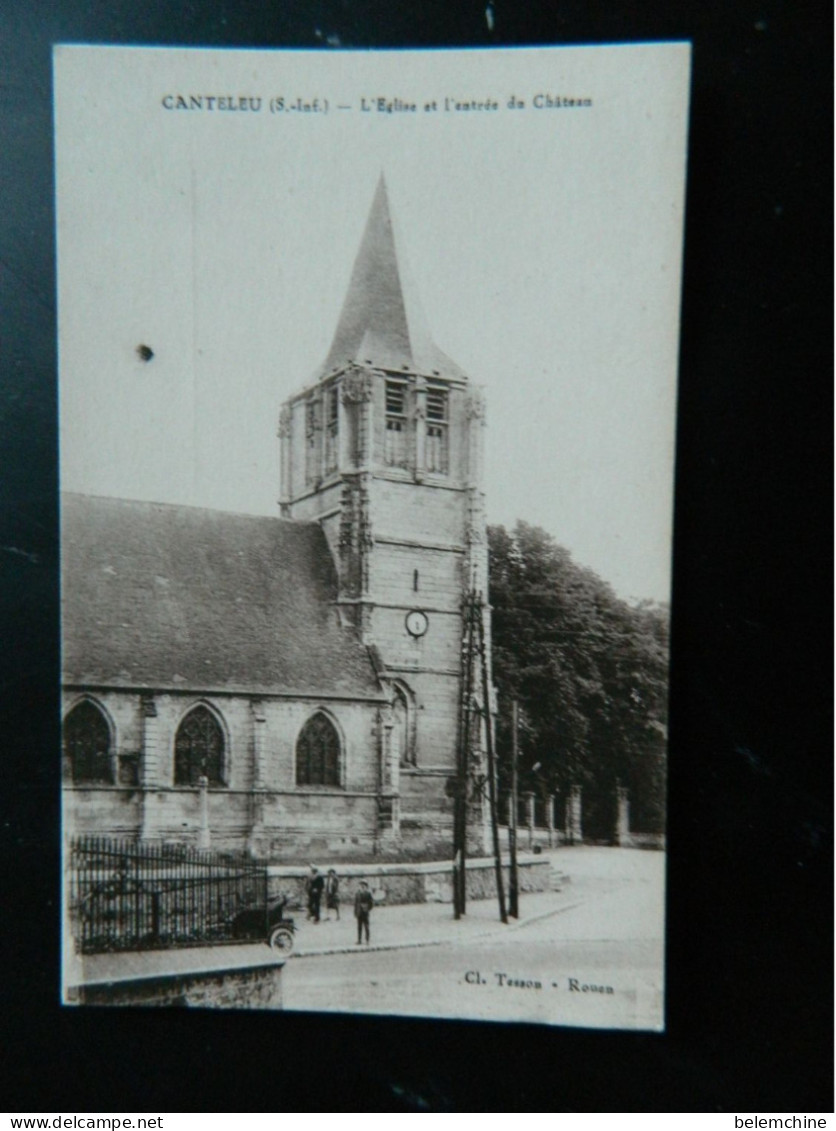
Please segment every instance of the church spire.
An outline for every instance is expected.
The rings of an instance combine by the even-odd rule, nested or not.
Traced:
[[[410,278],[401,241],[393,222],[385,180],[381,174],[354,266],[338,324],[328,356],[318,374],[320,378],[351,363],[393,371],[407,371],[462,380],[466,376],[457,365],[435,346],[428,331],[417,293]]]

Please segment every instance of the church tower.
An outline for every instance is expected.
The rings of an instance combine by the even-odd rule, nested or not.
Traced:
[[[450,840],[453,807],[449,784],[456,767],[462,705],[462,602],[471,587],[487,596],[487,548],[483,487],[484,398],[463,371],[433,343],[408,272],[404,249],[393,222],[384,177],[380,177],[330,351],[310,385],[289,399],[281,409],[281,510],[287,518],[320,522],[333,554],[339,577],[338,613],[370,647],[392,705],[381,720],[384,785],[392,799],[392,819],[404,844]]]

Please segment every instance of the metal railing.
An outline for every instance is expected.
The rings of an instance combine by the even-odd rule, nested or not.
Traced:
[[[179,845],[145,844],[84,835],[69,842],[69,918],[78,949],[83,953],[209,944],[265,938],[267,928],[267,872],[244,854],[207,851]]]

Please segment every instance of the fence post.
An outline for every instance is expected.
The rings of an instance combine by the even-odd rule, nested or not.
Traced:
[[[567,800],[566,817],[566,825],[567,839],[570,844],[580,843],[582,839],[582,794],[581,787],[577,785],[571,785]]]
[[[626,787],[619,785],[617,789],[617,809],[616,844],[620,846],[627,846],[631,843],[630,830],[629,793]]]
[[[546,815],[546,819],[548,831],[548,845],[550,848],[554,847],[554,825],[555,795],[551,794],[546,794],[544,800]]]
[[[206,775],[201,775],[199,779],[200,811],[200,827],[198,837],[198,847],[203,850],[210,848],[209,809],[208,786],[208,779]]]
[[[529,851],[533,846],[534,838],[535,816],[535,795],[533,791],[529,791],[525,793],[526,805],[526,821],[528,829],[528,843]]]

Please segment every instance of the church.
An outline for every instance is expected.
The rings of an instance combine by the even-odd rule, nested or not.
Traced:
[[[264,859],[350,858],[352,854],[449,851],[453,838],[452,780],[458,765],[465,700],[479,693],[463,686],[463,600],[471,590],[487,595],[487,546],[483,486],[484,398],[462,370],[436,346],[426,325],[381,176],[330,349],[311,381],[281,407],[278,432],[281,476],[279,515],[260,517],[178,505],[66,494],[62,496],[63,685],[63,786],[65,832],[246,849]],[[471,738],[470,765],[479,763],[483,734]],[[490,656],[487,606],[481,613]]]

